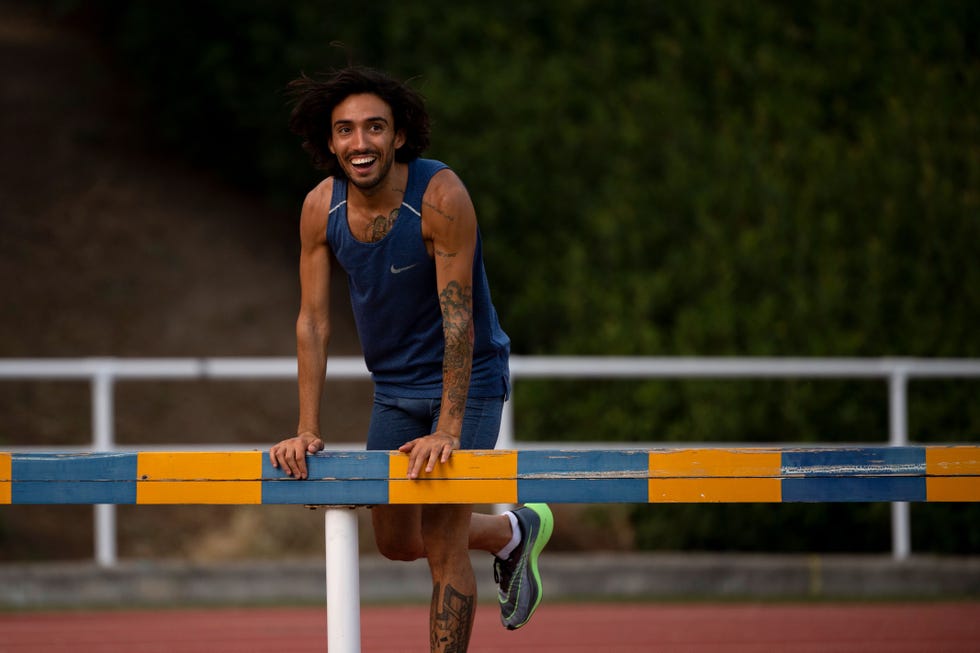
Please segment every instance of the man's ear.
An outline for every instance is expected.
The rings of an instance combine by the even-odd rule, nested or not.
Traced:
[[[399,129],[396,133],[394,144],[396,150],[400,149],[406,143],[407,139],[404,129]]]

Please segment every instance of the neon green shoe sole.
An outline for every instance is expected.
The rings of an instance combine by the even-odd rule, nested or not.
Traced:
[[[538,568],[538,558],[550,539],[553,531],[553,516],[549,507],[545,504],[528,504],[513,513],[517,519],[522,535],[521,543],[506,561],[496,558],[494,564],[494,576],[498,586],[498,599],[501,609],[501,621],[507,629],[512,630],[522,627],[527,623],[540,603],[542,596],[542,585]]]

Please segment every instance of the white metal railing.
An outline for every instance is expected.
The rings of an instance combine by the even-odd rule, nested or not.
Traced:
[[[888,383],[889,445],[907,445],[907,385],[910,378],[980,378],[980,359],[862,358],[674,357],[620,357],[588,356],[554,357],[512,356],[510,362],[512,382],[535,378],[589,379],[716,378],[733,379],[766,378],[843,378],[880,379]],[[133,449],[116,444],[114,426],[114,383],[127,380],[258,379],[295,380],[297,363],[294,357],[267,357],[259,358],[195,358],[161,359],[148,358],[0,359],[0,380],[89,380],[92,390],[92,451],[107,451]],[[95,539],[96,563],[111,567],[117,559],[115,505],[98,505],[95,511]],[[911,551],[908,503],[892,503],[892,555],[899,560],[907,558]],[[356,357],[331,357],[328,367],[327,380],[370,379],[363,359]],[[498,448],[515,449],[513,403],[505,404]],[[188,449],[242,449],[242,445],[209,446],[181,445]],[[353,444],[329,443],[328,449],[352,449]],[[13,451],[35,451],[40,447],[3,447]],[[569,446],[574,443],[548,442],[547,447]],[[523,448],[539,446],[539,443],[520,441]],[[602,448],[614,448],[616,443],[601,442]],[[575,447],[589,446],[574,442]],[[140,444],[139,449],[153,448]]]

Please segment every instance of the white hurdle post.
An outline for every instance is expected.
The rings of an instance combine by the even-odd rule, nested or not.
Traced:
[[[360,612],[358,532],[357,513],[353,506],[327,506],[325,513],[326,591],[327,621],[327,641],[329,653],[360,653]]]

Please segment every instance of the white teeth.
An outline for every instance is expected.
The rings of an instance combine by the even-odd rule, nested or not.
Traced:
[[[374,161],[374,157],[358,157],[351,159],[351,163],[355,165],[365,165],[370,163]]]

